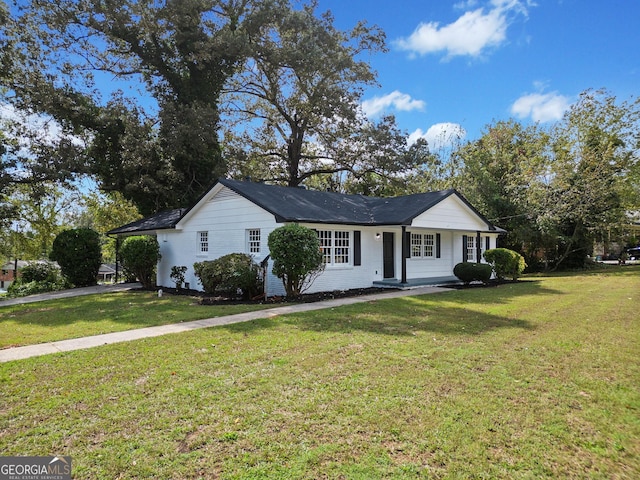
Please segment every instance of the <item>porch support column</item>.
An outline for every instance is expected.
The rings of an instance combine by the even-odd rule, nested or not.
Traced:
[[[481,254],[482,250],[481,241],[481,232],[477,230],[476,241],[476,263],[481,263]]]
[[[406,226],[403,225],[402,228],[401,240],[402,249],[402,253],[401,258],[402,256],[401,273],[401,283],[404,284],[407,282],[407,267],[408,247],[406,239]]]
[[[115,258],[115,278],[114,283],[117,284],[119,280],[119,254],[121,241],[120,240],[120,236],[116,234]]]

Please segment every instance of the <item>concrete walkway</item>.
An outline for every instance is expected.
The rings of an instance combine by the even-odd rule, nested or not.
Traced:
[[[396,290],[375,294],[283,306],[264,310],[167,325],[144,328],[92,336],[0,350],[0,363],[55,353],[85,349],[115,343],[124,342],[199,329],[244,322],[298,312],[311,311],[361,303],[377,300],[435,293],[448,290],[444,288],[433,286],[429,286],[403,290]],[[127,288],[136,288],[134,283]],[[8,305],[4,302],[0,302],[0,306]]]
[[[121,283],[123,284],[105,285],[99,285],[88,287],[84,287],[32,295],[23,297],[4,299],[0,299],[0,307],[14,305],[18,305],[49,300],[96,294],[131,290],[132,289],[141,288],[141,284],[137,283]]]

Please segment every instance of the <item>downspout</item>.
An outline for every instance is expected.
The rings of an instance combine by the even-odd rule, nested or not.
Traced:
[[[401,242],[402,248],[402,262],[401,281],[402,285],[407,283],[407,257],[408,251],[406,237],[406,226],[402,225],[402,230]]]

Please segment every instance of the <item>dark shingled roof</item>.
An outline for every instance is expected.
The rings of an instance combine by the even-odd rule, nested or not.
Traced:
[[[363,225],[409,225],[412,219],[430,208],[454,192],[454,190],[448,190],[398,197],[385,198],[351,195],[329,192],[308,190],[301,188],[277,186],[261,183],[221,179],[219,182],[273,214],[278,222],[297,222]]]
[[[296,222],[371,226],[392,225],[410,225],[413,219],[451,195],[456,195],[487,224],[487,229],[499,231],[456,191],[452,189],[397,197],[384,198],[316,191],[293,187],[286,187],[255,182],[221,179],[216,182],[234,191],[275,216],[277,222]],[[110,231],[109,234],[121,234],[174,228],[178,222],[191,209],[166,211]]]
[[[160,212],[156,214],[111,230],[107,232],[107,235],[116,234],[139,233],[143,232],[174,228],[187,209],[174,209]]]

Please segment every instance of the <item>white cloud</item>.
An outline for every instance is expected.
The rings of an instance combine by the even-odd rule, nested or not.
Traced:
[[[492,0],[488,11],[483,7],[471,11],[467,11],[452,23],[441,26],[439,22],[420,23],[413,33],[407,38],[402,38],[394,42],[399,49],[408,51],[413,54],[424,55],[434,53],[445,53],[447,58],[458,56],[467,56],[478,57],[486,50],[503,44],[507,38],[507,29],[515,15],[528,15],[527,6],[533,6],[531,2],[524,3],[518,0]],[[457,8],[466,6],[471,7],[475,2],[457,3]]]
[[[369,100],[362,101],[362,109],[366,116],[370,118],[374,117],[386,110],[390,108],[401,111],[423,110],[426,105],[425,101],[413,99],[410,95],[396,91],[380,97],[375,97]]]
[[[571,105],[568,98],[555,92],[551,93],[535,93],[523,95],[515,101],[511,107],[511,113],[520,118],[525,118],[529,117],[536,122],[546,122],[560,120]]]
[[[463,0],[453,5],[454,9],[462,10],[466,10],[474,7],[478,4],[478,0]]]
[[[409,134],[408,141],[410,145],[416,142],[418,139],[423,138],[427,141],[430,151],[434,152],[440,149],[452,147],[458,142],[465,138],[466,134],[466,130],[459,124],[447,122],[432,125],[425,133],[420,128]]]

